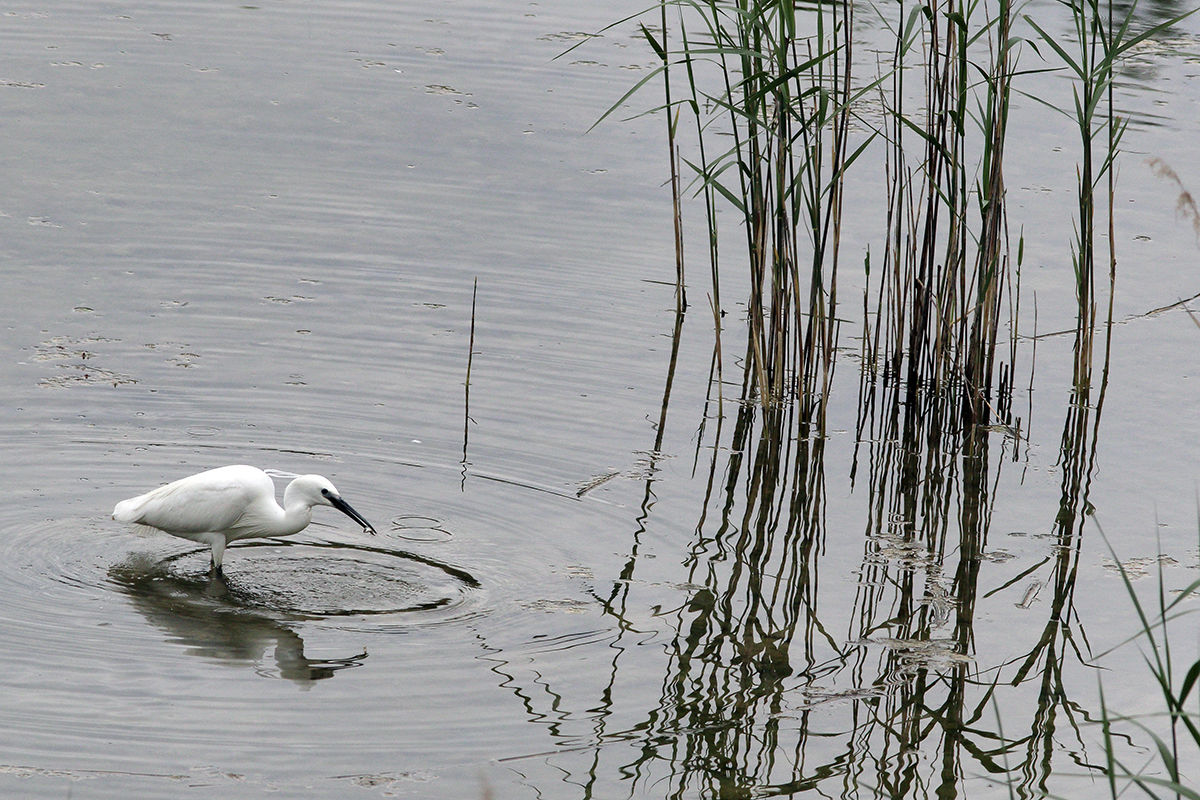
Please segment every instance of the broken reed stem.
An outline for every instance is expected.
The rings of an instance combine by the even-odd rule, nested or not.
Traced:
[[[469,409],[470,403],[471,370],[472,366],[474,347],[476,312],[476,305],[478,278],[475,277],[473,284],[468,355],[466,374],[464,385],[464,431],[462,464],[467,464],[467,453],[469,434],[469,425],[471,421]]]

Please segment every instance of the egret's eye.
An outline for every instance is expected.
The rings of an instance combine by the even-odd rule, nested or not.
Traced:
[[[327,498],[331,497],[331,493],[328,489],[322,488],[321,490],[321,494]]]

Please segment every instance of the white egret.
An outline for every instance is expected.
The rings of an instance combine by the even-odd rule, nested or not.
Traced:
[[[117,504],[112,515],[115,521],[149,526],[173,535],[209,545],[212,552],[212,569],[220,574],[225,547],[229,542],[252,537],[278,537],[296,534],[310,523],[314,505],[327,505],[342,511],[371,534],[377,533],[372,526],[346,502],[328,479],[313,474],[296,477],[285,489],[283,508],[275,501],[275,484],[266,472],[252,466],[234,465],[209,470],[181,479]]]

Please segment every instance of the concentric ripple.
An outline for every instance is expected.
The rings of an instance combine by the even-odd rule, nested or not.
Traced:
[[[232,603],[304,617],[334,617],[397,614],[456,609],[468,602],[479,582],[465,570],[411,553],[339,543],[272,541],[241,544],[228,549],[225,583]],[[202,548],[162,560],[161,566],[174,576],[191,576],[207,581],[208,551]]]
[[[429,517],[410,515],[404,515],[393,518],[392,523],[392,532],[396,535],[411,541],[426,542],[444,541],[452,538],[452,534],[443,528],[440,521]]]
[[[9,529],[0,548],[0,571],[11,572],[5,582],[27,585],[21,596],[49,597],[60,591],[76,592],[81,589],[100,600],[115,590],[134,599],[178,607],[191,605],[191,613],[255,612],[283,619],[374,619],[371,628],[442,623],[480,613],[481,584],[469,571],[431,558],[391,547],[313,540],[238,542],[227,550],[223,581],[209,575],[209,550],[164,536],[117,529],[106,521],[76,518]],[[53,611],[43,605],[39,612]]]

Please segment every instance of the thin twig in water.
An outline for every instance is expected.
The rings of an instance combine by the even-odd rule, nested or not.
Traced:
[[[1195,324],[1200,328],[1200,318],[1197,317],[1196,313],[1191,310],[1186,304],[1187,301],[1183,301],[1183,307],[1184,309]]]

